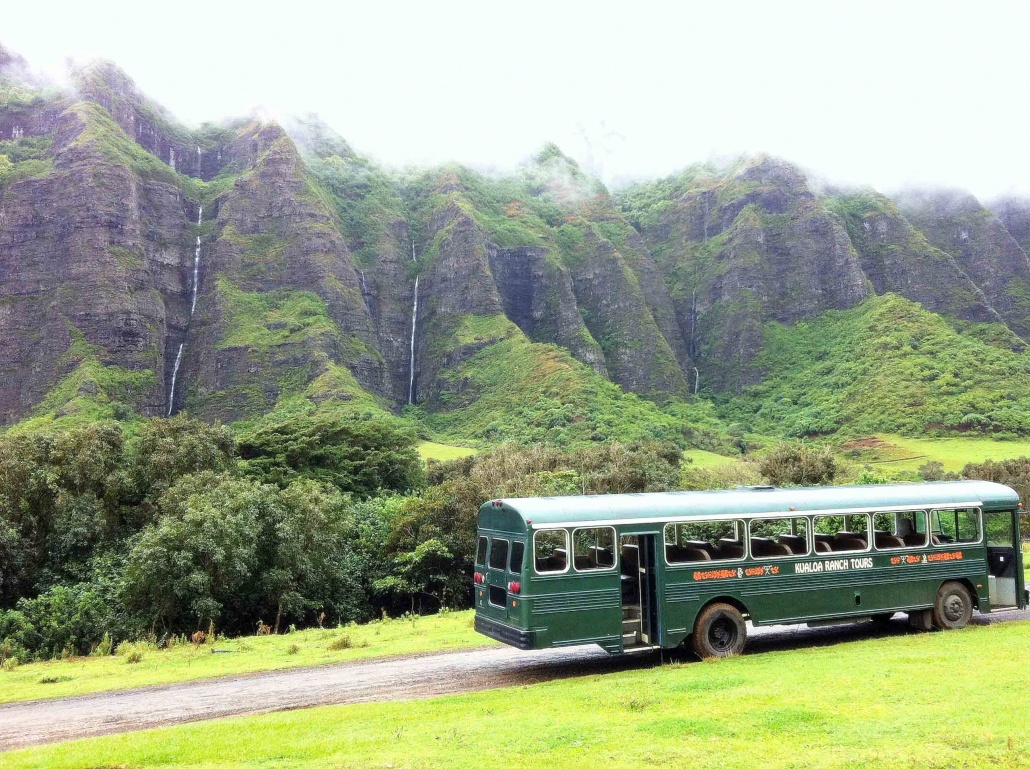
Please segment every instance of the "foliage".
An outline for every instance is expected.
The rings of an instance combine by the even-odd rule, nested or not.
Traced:
[[[396,422],[370,416],[334,419],[324,415],[316,415],[259,427],[240,436],[239,448],[245,474],[263,481],[283,486],[298,478],[313,478],[364,498],[383,490],[411,490],[423,484],[422,467],[413,432]]]
[[[829,447],[818,448],[801,443],[794,442],[779,444],[763,454],[759,460],[759,471],[769,483],[779,486],[806,486],[831,484],[836,476],[839,468],[835,457]]]
[[[1015,459],[1008,459],[997,461],[990,460],[980,463],[968,463],[962,470],[963,478],[987,480],[1006,485],[1014,489],[1025,504],[1030,504],[1030,457],[1023,456]],[[1030,516],[1025,514],[1020,516],[1020,524],[1022,537],[1026,539],[1030,538]]]
[[[968,334],[959,334],[945,320],[900,297],[890,294],[876,297],[851,310],[829,312],[815,320],[790,327],[770,323],[757,365],[767,372],[764,381],[724,404],[723,415],[749,425],[754,432],[798,436],[826,434],[846,429],[853,433],[894,432],[911,435],[961,433],[965,434],[1030,435],[1030,355],[996,347]]]

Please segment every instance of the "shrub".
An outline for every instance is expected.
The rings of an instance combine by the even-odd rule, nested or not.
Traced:
[[[299,653],[300,649],[299,645],[294,643],[289,645],[287,649],[287,654],[291,655],[295,655]]]
[[[353,644],[351,637],[348,635],[342,635],[332,640],[328,645],[328,650],[333,651],[340,651],[352,648]]]
[[[779,486],[804,485],[823,485],[832,483],[838,472],[837,460],[828,447],[817,448],[803,443],[793,442],[780,444],[763,455],[759,461],[759,470],[769,483]]]

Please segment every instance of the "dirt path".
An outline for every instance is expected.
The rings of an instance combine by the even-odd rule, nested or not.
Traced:
[[[200,720],[324,705],[425,698],[446,694],[528,684],[555,679],[661,664],[662,654],[610,656],[596,646],[525,653],[505,646],[462,652],[367,661],[215,679],[181,684],[111,692],[62,699],[29,701],[0,706],[0,751],[32,745]],[[802,626],[751,629],[750,652],[828,644],[867,637],[896,635],[908,632],[904,619],[897,619],[882,629],[870,623],[812,629]],[[1015,612],[991,617],[992,621],[1029,620],[1030,612]]]

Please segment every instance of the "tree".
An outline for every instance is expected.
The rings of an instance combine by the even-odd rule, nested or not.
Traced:
[[[206,627],[209,622],[240,617],[239,605],[253,605],[252,578],[258,563],[258,551],[262,519],[275,516],[268,508],[279,504],[277,489],[246,479],[238,479],[205,472],[181,480],[164,494],[160,501],[161,517],[135,539],[127,558],[122,598],[130,610],[147,619],[151,626],[177,630]]]
[[[278,633],[284,616],[302,619],[306,611],[321,609],[336,619],[348,619],[346,609],[349,594],[360,590],[356,576],[348,567],[352,565],[348,545],[355,535],[347,498],[334,487],[306,479],[293,482],[279,494],[279,504],[267,509],[273,516],[265,521],[264,533],[269,562],[263,565],[260,578],[262,594],[275,608],[274,632]]]
[[[353,418],[336,418],[321,416],[293,418],[288,422],[258,428],[241,436],[239,446],[245,473],[253,478],[285,488],[293,479],[308,478],[330,484],[361,497],[369,497],[382,490],[408,491],[424,484],[422,463],[415,446],[415,434],[391,420],[373,417]]]
[[[778,444],[759,460],[759,470],[769,483],[779,486],[800,485],[823,485],[832,483],[838,471],[837,461],[828,447],[816,448],[800,442],[792,442]]]
[[[991,481],[1009,486],[1017,492],[1025,504],[1030,504],[1030,458],[1026,457],[996,461],[990,460],[980,463],[967,463],[962,470],[962,478],[977,479]],[[1030,538],[1030,515],[1020,515],[1020,522],[1021,534],[1024,539]]]

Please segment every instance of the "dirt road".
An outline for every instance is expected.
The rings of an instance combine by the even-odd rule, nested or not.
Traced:
[[[248,675],[53,700],[38,700],[0,706],[0,750],[185,722],[322,705],[425,698],[452,693],[474,691],[662,664],[662,654],[610,656],[596,646],[525,653],[505,646],[471,651],[354,662],[327,666]],[[749,654],[792,647],[823,645],[864,638],[909,633],[903,617],[882,628],[869,623],[819,628],[796,627],[750,628]],[[991,616],[991,621],[1029,620],[1030,612],[1016,612]],[[986,616],[973,620],[985,624]]]

